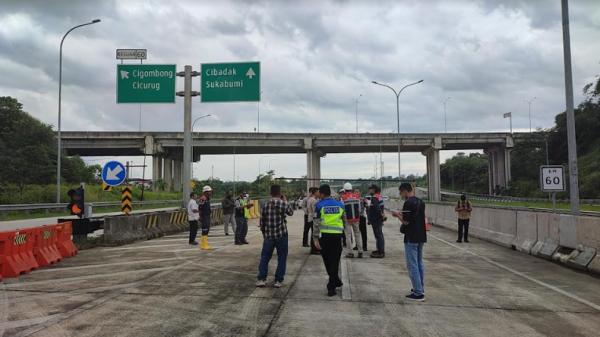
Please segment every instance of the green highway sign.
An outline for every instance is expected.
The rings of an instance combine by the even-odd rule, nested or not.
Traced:
[[[176,65],[126,64],[117,64],[117,103],[175,103]]]
[[[242,63],[223,63],[201,64],[201,102],[240,102],[247,101],[256,102],[260,101],[260,62],[246,62]]]

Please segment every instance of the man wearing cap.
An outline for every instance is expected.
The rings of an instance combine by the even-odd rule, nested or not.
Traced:
[[[327,286],[328,296],[336,296],[336,288],[343,286],[343,284],[339,277],[339,267],[342,250],[342,237],[344,236],[345,212],[345,208],[343,203],[332,198],[331,195],[331,189],[329,185],[325,184],[319,187],[320,200],[317,204],[315,210],[315,217],[313,221],[313,236],[315,245],[317,249],[321,250],[323,261],[329,277]]]
[[[198,203],[202,233],[200,245],[200,249],[204,250],[208,250],[212,249],[208,243],[208,236],[210,227],[211,211],[210,199],[212,192],[212,188],[208,185],[203,187],[203,195],[199,198]]]

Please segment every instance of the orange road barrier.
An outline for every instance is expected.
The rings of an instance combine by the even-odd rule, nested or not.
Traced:
[[[59,252],[63,258],[75,256],[78,251],[72,240],[72,222],[63,222],[65,223],[60,223],[55,226],[57,234],[57,247]]]
[[[16,277],[39,267],[33,255],[34,231],[30,229],[21,230],[2,232],[0,234],[0,273],[5,277]]]
[[[56,226],[51,226],[45,225],[45,226],[34,228],[35,242],[33,249],[33,254],[37,262],[40,267],[46,266],[58,262],[63,258],[56,245],[58,241]]]

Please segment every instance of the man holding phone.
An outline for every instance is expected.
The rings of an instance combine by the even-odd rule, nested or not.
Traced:
[[[400,220],[401,224],[400,230],[404,235],[405,255],[408,272],[412,286],[411,293],[405,297],[409,300],[420,301],[425,301],[424,280],[423,249],[424,245],[427,241],[425,222],[425,203],[414,195],[413,189],[411,183],[402,183],[399,188],[400,194],[405,201],[401,212],[394,211],[392,214]]]
[[[458,214],[458,238],[456,242],[460,243],[464,240],[465,244],[469,242],[468,238],[470,218],[472,210],[472,205],[467,199],[465,194],[462,194],[459,201],[457,203],[455,210]]]

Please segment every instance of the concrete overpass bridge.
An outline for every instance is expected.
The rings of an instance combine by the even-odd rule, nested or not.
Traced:
[[[193,160],[199,162],[201,155],[307,153],[307,178],[320,180],[320,158],[329,153],[354,153],[397,152],[399,140],[397,134],[390,133],[249,133],[203,132],[193,134]],[[178,189],[182,187],[183,132],[93,132],[67,131],[62,133],[63,148],[67,155],[92,156],[130,156],[151,155],[153,159],[153,179],[163,179],[168,187]],[[510,180],[510,152],[514,145],[512,133],[421,133],[419,134],[400,134],[401,152],[420,152],[427,157],[427,173],[429,181],[429,194],[434,201],[440,200],[440,150],[484,150],[489,156],[489,186],[491,194],[496,186],[505,187]]]

